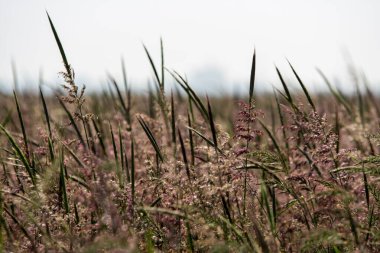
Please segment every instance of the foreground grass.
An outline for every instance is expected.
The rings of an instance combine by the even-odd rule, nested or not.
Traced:
[[[111,76],[109,89],[100,94],[88,95],[76,85],[73,73],[54,27],[51,22],[54,35],[63,59],[65,70],[62,74],[66,84],[55,96],[45,97],[42,89],[39,95],[26,94],[0,95],[0,137],[1,217],[0,246],[3,251],[48,252],[96,252],[100,251],[127,252],[181,251],[198,252],[376,252],[379,247],[379,208],[380,200],[379,177],[379,101],[369,90],[347,97],[328,83],[332,95],[310,95],[295,71],[302,93],[292,93],[278,70],[278,75],[284,89],[273,94],[254,95],[255,56],[253,60],[250,87],[247,87],[247,98],[201,98],[179,73],[164,70],[163,52],[159,70],[145,49],[154,73],[156,85],[146,96],[134,95],[124,78],[124,90]],[[165,74],[172,75],[183,92],[174,95],[165,93]]]

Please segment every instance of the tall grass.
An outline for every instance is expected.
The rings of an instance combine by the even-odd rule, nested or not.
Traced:
[[[145,95],[133,93],[122,60],[122,83],[109,75],[109,87],[100,94],[88,94],[75,84],[75,77],[53,23],[48,15],[49,23],[63,62],[63,86],[57,96],[46,96],[40,88],[39,97],[15,90],[13,95],[0,95],[0,162],[0,249],[5,252],[243,252],[377,252],[379,247],[380,163],[378,141],[379,100],[366,83],[364,93],[358,87],[355,94],[347,95],[332,86],[327,76],[319,71],[331,94],[313,94],[290,63],[290,70],[300,86],[299,90],[292,90],[279,69],[275,68],[282,89],[275,90],[273,94],[255,93],[256,53],[253,54],[247,95],[239,98],[227,97],[205,97],[196,92],[184,75],[165,67],[163,44],[160,40],[160,68],[156,67],[154,60],[145,45],[144,50],[152,69],[155,86]],[[170,76],[182,92],[171,92],[170,99],[164,92]]]

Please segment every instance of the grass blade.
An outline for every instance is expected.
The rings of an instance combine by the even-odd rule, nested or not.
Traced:
[[[77,225],[80,221],[79,215],[76,203],[74,201],[74,208],[75,218],[75,222]]]
[[[188,220],[186,220],[185,223],[187,235],[188,247],[191,253],[195,252],[194,241],[193,242],[193,237],[191,233],[191,231],[190,224]]]
[[[336,148],[335,152],[337,153],[335,154],[339,154],[340,150],[340,142],[341,130],[340,132],[341,126],[339,120],[339,112],[338,108],[335,108],[335,133],[337,137]]]
[[[188,95],[191,101],[193,101],[195,105],[198,109],[202,116],[207,122],[208,120],[208,113],[206,108],[199,97],[197,96],[195,92],[190,86],[186,80],[178,73],[176,71],[172,72],[168,70],[168,71],[171,75],[181,87]]]
[[[64,142],[61,142],[61,143],[66,149],[69,153],[74,159],[80,167],[84,168],[86,167],[83,163],[74,152],[74,151],[69,148]]]
[[[132,137],[131,144],[131,186],[132,202],[132,206],[134,206],[135,200],[135,166],[134,149],[134,140]]]
[[[124,183],[123,172],[125,167],[124,154],[123,140],[121,132],[120,125],[119,126],[118,132],[119,138],[119,143],[120,157],[121,167],[119,171],[119,175],[120,185],[121,188],[124,188]]]
[[[66,72],[72,80],[71,68],[69,64],[65,53],[61,42],[55,28],[53,23],[48,13],[48,12],[45,13],[47,14],[49,21],[50,25],[54,35],[54,37],[58,46],[66,71]]]
[[[373,224],[374,218],[374,213],[375,205],[374,203],[369,211],[368,226],[368,231],[366,235],[366,242],[368,242],[370,234],[371,229]]]
[[[147,136],[156,152],[162,163],[164,160],[163,155],[162,155],[159,147],[156,141],[156,140],[153,135],[149,128],[145,122],[142,118],[138,116],[137,118],[139,122]]]
[[[294,109],[294,105],[293,100],[291,96],[290,92],[281,74],[278,68],[276,67],[275,66],[277,74],[285,91],[286,97],[285,97],[292,106]]]
[[[274,136],[266,126],[260,119],[259,122],[272,141],[272,142],[280,157],[282,164],[284,168],[284,169],[288,170],[289,168],[287,164],[286,159],[279,146]]]
[[[365,75],[363,75],[363,83],[365,87],[366,91],[366,95],[369,99],[373,105],[375,109],[378,118],[379,117],[380,119],[380,109],[376,101],[376,99],[374,95],[373,96],[374,92],[370,89],[368,82],[368,81]]]
[[[180,143],[182,155],[185,165],[186,171],[189,181],[191,181],[191,178],[189,165],[186,153],[186,151],[182,136],[180,130],[180,129],[177,130],[178,132]]]
[[[256,54],[255,50],[254,50],[252,62],[251,73],[250,77],[250,81],[249,98],[249,105],[251,105],[253,97],[254,85],[255,80],[256,64]]]
[[[112,127],[113,126],[109,123],[110,130],[111,134],[112,145],[113,149],[115,162],[116,168],[116,174],[119,181],[119,185],[121,188],[120,168],[118,156],[118,154],[115,141],[114,135]]]
[[[125,103],[120,90],[118,85],[116,81],[113,77],[109,75],[109,77],[115,88],[117,93],[118,99],[121,105],[122,111],[125,118],[129,125],[131,123],[130,120],[130,115],[128,113],[129,111]]]
[[[346,211],[349,221],[352,233],[354,237],[355,243],[358,247],[359,243],[359,238],[357,230],[357,226],[352,215],[352,213],[348,205],[348,203],[346,203],[345,206]]]
[[[42,102],[45,118],[48,127],[49,137],[48,141],[50,156],[52,162],[54,159],[54,149],[52,133],[50,121],[50,119],[46,103],[42,90],[41,85],[39,88],[40,96],[40,98]]]
[[[73,117],[67,108],[62,100],[58,97],[57,97],[60,104],[66,113],[69,118],[71,125],[73,126],[79,140],[83,146],[85,149],[86,147],[84,140],[76,123]]]
[[[35,244],[35,240],[33,238],[29,233],[27,229],[25,227],[12,212],[13,211],[9,211],[8,208],[4,207],[4,210],[20,228],[22,232],[27,238],[31,243],[32,248],[33,252],[38,252]]]
[[[160,89],[161,89],[163,93],[164,91],[165,85],[164,81],[165,82],[164,73],[165,75],[164,71],[165,73],[164,58],[164,51],[163,42],[162,38],[160,38],[160,42],[161,56],[161,82]]]
[[[364,162],[362,166],[363,170],[363,177],[365,192],[366,200],[367,208],[369,211],[370,206],[369,193],[369,189],[367,176],[364,170]]]
[[[176,144],[176,133],[175,128],[176,130],[175,114],[174,103],[173,92],[171,92],[171,120],[172,136],[172,142],[173,142],[175,146]]]
[[[340,92],[334,89],[329,81],[322,71],[319,69],[317,69],[317,71],[321,76],[327,85],[330,91],[334,96],[338,102],[338,103],[342,104],[350,116],[353,117],[353,115],[351,107],[349,104],[349,103],[343,96]]]
[[[224,156],[225,156],[222,150],[217,147],[214,143],[214,142],[210,140],[198,131],[193,128],[192,128],[188,126],[187,128],[191,131],[193,132],[200,137],[207,143],[211,146],[215,148],[216,148],[217,151]]]
[[[146,54],[148,58],[156,79],[157,85],[161,88],[159,89],[163,90],[162,83],[159,76],[156,68],[154,63],[148,50],[144,44],[143,45],[144,49]]]
[[[28,159],[30,158],[30,154],[29,150],[28,141],[25,129],[25,127],[23,119],[21,110],[19,104],[17,96],[15,91],[13,91],[14,98],[16,105],[17,110],[20,123],[22,131],[23,138],[25,147],[26,154],[26,158]]]
[[[364,127],[365,124],[364,111],[365,108],[364,103],[359,87],[357,83],[356,84],[356,93],[358,101],[359,113],[360,118],[362,126]]]
[[[52,140],[52,133],[51,128],[50,119],[46,103],[42,90],[41,85],[39,88],[40,96],[40,98],[42,102],[45,118],[45,119],[47,123],[49,134],[49,136]]]
[[[124,59],[125,58],[121,58],[121,63],[122,73],[124,86],[127,98],[128,96],[128,89],[129,91],[128,86],[127,77],[125,64]]]
[[[103,134],[100,130],[100,129],[97,124],[95,119],[94,118],[90,119],[92,120],[93,125],[96,132],[96,135],[99,141],[99,143],[102,149],[104,155],[107,156],[106,148],[104,142],[103,138]]]
[[[260,186],[261,198],[261,203],[263,203],[264,207],[262,208],[265,208],[268,216],[268,220],[270,224],[270,226],[272,233],[275,233],[275,226],[276,228],[274,216],[273,209],[271,208],[270,207],[267,194],[267,186],[263,179]]]
[[[7,130],[0,124],[0,130],[2,130],[7,137],[13,148],[26,169],[31,180],[33,184],[34,185],[36,184],[32,167],[25,155],[22,151],[20,147],[18,146],[16,142]]]
[[[67,215],[69,212],[69,207],[67,195],[66,184],[66,177],[65,173],[64,156],[64,150],[62,146],[60,156],[60,173],[59,180],[60,184],[59,185],[60,193],[60,197],[62,202],[62,206],[63,206]]]
[[[295,75],[297,80],[301,86],[302,89],[309,103],[315,112],[316,110],[316,109],[311,97],[308,92],[306,87],[305,86],[297,73],[289,61],[288,62],[288,63],[290,66],[294,74]]]
[[[208,96],[207,97],[208,113],[209,117],[209,121],[212,134],[213,141],[216,152],[216,154],[218,149],[217,136],[214,121],[211,107]]]
[[[192,131],[189,128],[188,131],[189,139],[190,143],[191,157],[191,163],[194,167],[195,160],[195,157],[194,144]],[[188,118],[188,125],[191,129],[192,127],[192,122],[190,118],[190,114],[189,113],[187,114]]]

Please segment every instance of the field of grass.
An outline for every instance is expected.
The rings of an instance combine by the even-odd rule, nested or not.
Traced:
[[[159,64],[146,52],[154,74],[155,86],[145,95],[133,93],[125,78],[120,82],[110,77],[109,89],[96,94],[89,94],[76,84],[73,72],[52,22],[51,27],[63,60],[64,70],[61,74],[65,84],[47,97],[45,87],[41,87],[39,95],[16,92],[12,95],[0,93],[0,176],[1,182],[0,209],[0,249],[5,252],[378,252],[380,248],[380,169],[380,101],[366,85],[349,96],[332,86],[324,75],[320,73],[330,90],[330,94],[309,94],[295,70],[289,65],[300,85],[298,92],[289,90],[278,69],[277,73],[283,88],[270,94],[254,94],[255,54],[252,63],[251,81],[245,97],[204,97],[197,94],[182,75],[165,69],[163,49]],[[165,76],[176,79],[180,92],[165,92]]]

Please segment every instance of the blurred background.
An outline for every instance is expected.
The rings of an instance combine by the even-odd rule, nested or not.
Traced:
[[[365,73],[372,87],[380,83],[379,58],[380,32],[378,28],[380,21],[380,0],[288,0],[246,1],[198,0],[188,1],[160,0],[121,1],[89,0],[75,1],[29,0],[0,1],[0,90],[9,91],[13,89],[15,79],[22,91],[36,90],[41,77],[48,85],[57,85],[63,82],[58,74],[63,68],[62,61],[47,19],[45,11],[49,12],[62,42],[69,61],[75,71],[78,84],[86,84],[89,90],[96,91],[107,86],[107,72],[122,81],[121,59],[124,58],[129,83],[135,91],[146,91],[148,81],[153,80],[152,71],[142,45],[146,44],[156,64],[160,64],[160,38],[163,38],[166,67],[186,75],[190,83],[197,91],[215,94],[247,91],[253,50],[257,51],[257,90],[269,90],[280,85],[274,66],[278,66],[289,83],[296,83],[286,60],[292,63],[303,80],[311,91],[326,91],[325,85],[315,69],[320,68],[339,87],[346,91],[353,90],[354,82],[349,70],[353,65],[358,75]]]

